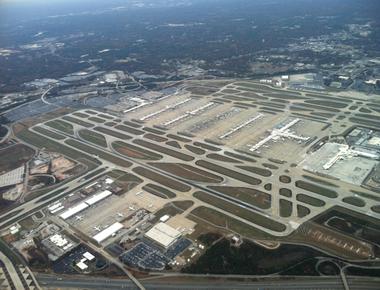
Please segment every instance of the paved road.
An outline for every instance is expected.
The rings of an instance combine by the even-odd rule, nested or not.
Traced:
[[[291,290],[296,289],[309,290],[313,289],[318,290],[344,290],[343,285],[339,277],[323,277],[299,278],[295,280],[284,280],[253,282],[244,282],[213,280],[206,280],[190,282],[188,280],[182,283],[178,281],[167,281],[155,282],[151,281],[143,283],[146,289],[157,290],[171,290],[175,289],[184,290],[225,290],[238,290],[242,289],[259,290],[275,290],[286,289]],[[129,280],[106,279],[85,277],[78,277],[58,278],[51,275],[41,274],[37,274],[36,277],[43,289],[65,288],[86,289],[138,289]],[[371,279],[367,278],[350,278],[349,282],[351,290],[379,290],[380,278]]]
[[[27,214],[31,214],[35,209],[48,204],[60,197],[67,195],[67,193],[73,190],[78,189],[83,186],[83,175],[76,178],[49,192],[34,199],[24,203],[3,215],[2,219],[0,221],[0,229],[10,225],[8,224],[11,222],[15,222],[21,217]],[[98,170],[103,167],[99,166],[91,171],[86,172],[86,174],[92,173]],[[52,196],[52,193],[60,190],[62,188],[67,188],[62,192]],[[92,178],[92,179],[105,173],[101,171],[101,173]],[[45,200],[42,198],[47,196],[51,196]],[[16,213],[13,215],[11,214]]]
[[[21,289],[19,290],[25,289],[21,280],[17,272],[15,267],[12,263],[8,258],[8,257],[1,252],[0,253],[0,259],[4,264],[16,289]]]
[[[49,91],[55,87],[55,85],[54,85],[50,87],[44,92],[43,93],[41,96],[41,98],[40,98],[42,102],[48,105],[53,105],[58,107],[60,107],[55,104],[48,102],[45,98],[45,97],[49,92]]]
[[[7,132],[5,136],[0,139],[0,143],[5,142],[3,141],[7,140],[10,135],[11,131],[9,127],[3,124],[1,126],[6,128],[7,130]]]
[[[76,236],[76,231],[71,228],[67,223],[56,216],[52,216],[51,219],[54,223],[58,225],[62,228],[67,232],[81,240],[81,243],[86,245],[94,251],[99,253],[109,261],[114,264],[124,272],[138,289],[145,290],[144,286],[135,278],[129,270],[127,270],[124,264],[116,258],[112,256],[102,248],[95,245],[87,241],[83,240],[77,235]]]

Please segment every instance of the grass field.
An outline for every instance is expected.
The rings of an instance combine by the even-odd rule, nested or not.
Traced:
[[[280,188],[279,191],[280,195],[284,196],[289,198],[292,197],[292,190],[291,190],[287,188]]]
[[[240,173],[236,171],[226,168],[210,162],[202,160],[198,160],[195,165],[197,165],[210,170],[213,171],[217,172],[224,175],[235,179],[252,185],[257,185],[261,184],[262,181],[260,179]]]
[[[114,130],[109,129],[102,127],[95,127],[94,130],[101,133],[114,137],[118,138],[122,140],[127,140],[132,139],[132,137],[128,135],[118,132]]]
[[[88,153],[89,154],[95,155],[105,160],[115,164],[119,166],[125,167],[129,167],[133,164],[130,162],[125,160],[118,157],[112,155],[103,151],[90,146],[84,144],[78,141],[71,139],[65,141],[65,143],[78,149]]]
[[[324,201],[304,194],[297,194],[296,199],[301,202],[317,207],[321,207],[325,205],[325,203]]]
[[[281,232],[285,230],[286,226],[276,221],[270,219],[258,213],[245,209],[244,208],[231,203],[210,195],[201,191],[194,193],[194,197],[206,203],[210,204],[223,210],[231,213],[248,221],[261,226],[277,232]]]
[[[37,126],[33,127],[33,129],[37,132],[54,139],[61,140],[65,139],[66,137],[57,133],[51,131],[41,127]]]
[[[208,154],[207,157],[208,158],[219,161],[223,162],[232,163],[242,163],[241,161],[228,157],[227,156],[213,153],[212,154]]]
[[[350,204],[354,206],[360,207],[364,207],[365,206],[365,202],[361,199],[356,197],[347,197],[343,199],[343,202]]]
[[[35,152],[33,149],[23,144],[17,144],[1,150],[0,151],[0,173],[6,172],[17,168],[21,166],[32,158]]]
[[[159,160],[163,158],[163,156],[156,153],[137,146],[125,143],[126,142],[117,141],[112,143],[112,147],[119,153],[128,157],[133,158],[139,159],[154,160]]]
[[[150,133],[148,133],[144,135],[144,138],[154,141],[159,142],[164,142],[168,141],[168,139],[164,137],[154,134]]]
[[[332,187],[338,187],[338,186],[332,183],[325,180],[320,179],[312,176],[306,175],[302,175],[303,178],[304,176],[304,178],[313,182],[318,183],[325,186]]]
[[[333,190],[316,185],[305,181],[299,180],[295,182],[295,185],[299,188],[310,191],[311,192],[330,198],[334,198],[338,197],[338,193]]]
[[[40,135],[32,132],[25,128],[18,132],[17,136],[25,142],[39,148],[44,148],[52,152],[57,152],[62,154],[74,160],[80,160],[81,163],[85,164],[88,168],[88,170],[94,169],[99,164],[98,160],[90,156],[79,151],[73,149],[54,141]]]
[[[197,208],[192,211],[188,218],[196,222],[199,222],[198,217],[201,222],[206,222],[223,228],[228,227],[226,230],[231,230],[239,234],[248,238],[257,239],[270,239],[274,237],[254,227],[248,225],[233,218],[213,209],[206,207],[202,206]]]
[[[170,190],[156,184],[155,184],[150,183],[146,185],[141,189],[145,190],[150,193],[165,199],[175,198],[176,196],[176,194]]]
[[[98,116],[105,119],[111,120],[114,118],[112,116],[103,114],[99,114]]]
[[[90,116],[86,114],[81,112],[76,112],[72,113],[74,116],[79,116],[77,117],[86,118]]]
[[[149,163],[155,167],[174,175],[178,176],[178,177],[198,182],[215,183],[219,183],[223,181],[223,178],[219,176],[187,164],[177,163]]]
[[[176,207],[179,208],[184,211],[188,209],[195,204],[194,203],[194,202],[190,200],[185,200],[181,201],[175,201],[171,203]]]
[[[191,152],[198,155],[202,155],[206,152],[205,150],[198,147],[186,144],[185,143],[184,147]]]
[[[106,121],[106,120],[96,117],[90,117],[87,119],[96,123],[105,123]]]
[[[63,116],[62,119],[63,119],[70,122],[84,127],[89,128],[93,127],[94,126],[90,123],[84,121],[80,119],[70,116]]]
[[[131,134],[138,135],[143,135],[145,132],[134,128],[123,125],[118,125],[116,126],[115,127],[115,128]]]
[[[138,139],[133,141],[134,143],[152,150],[171,156],[175,158],[177,158],[183,161],[191,161],[195,158],[193,157],[178,151],[161,146],[157,145],[153,143]]]
[[[171,178],[169,178],[153,171],[142,167],[136,167],[132,170],[136,173],[144,177],[163,185],[177,191],[186,192],[190,190],[190,186],[187,185],[183,183],[177,181]]]
[[[79,131],[79,136],[84,140],[94,144],[102,147],[107,148],[107,142],[105,137],[101,134],[90,130],[84,129]]]
[[[247,187],[242,187],[222,186],[208,186],[209,188],[227,195],[262,209],[269,209],[271,205],[271,195],[253,188]]]
[[[62,132],[66,134],[73,135],[74,135],[74,132],[73,125],[69,123],[62,120],[53,120],[45,123],[45,125]]]
[[[258,167],[250,166],[237,166],[237,167],[247,171],[261,176],[268,177],[272,175],[272,172],[270,170]]]
[[[289,201],[284,199],[280,199],[279,201],[280,211],[280,216],[285,218],[290,216],[292,213],[292,203]]]

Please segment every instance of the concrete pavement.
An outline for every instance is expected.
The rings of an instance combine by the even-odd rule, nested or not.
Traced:
[[[165,281],[148,281],[143,283],[146,289],[157,290],[170,290],[174,289],[183,290],[207,290],[229,290],[233,289],[240,290],[264,290],[276,290],[285,289],[292,290],[296,289],[303,290],[345,290],[339,276],[333,277],[292,277],[268,279],[259,282],[239,281],[233,281],[225,279],[207,279],[208,275],[203,275],[203,277],[187,279],[174,279]],[[116,279],[85,277],[57,277],[52,275],[40,274],[36,274],[37,278],[44,289],[68,288],[81,289],[137,289],[131,281],[123,279]],[[371,290],[379,289],[380,279],[376,278],[354,277],[356,278],[349,278],[350,289],[355,290]]]
[[[15,267],[6,255],[4,255],[1,251],[0,254],[0,259],[4,264],[16,289],[18,290],[22,290],[25,289],[21,279],[18,274]]]

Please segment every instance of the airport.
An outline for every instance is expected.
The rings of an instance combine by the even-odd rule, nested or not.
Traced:
[[[61,160],[60,156],[41,152],[31,174],[44,171],[47,163],[58,159],[66,167],[79,166],[91,168],[91,178],[70,177],[67,182],[76,184],[69,193],[45,199],[41,210],[48,227],[55,225],[57,229],[46,236],[38,236],[57,268],[82,273],[96,269],[98,262],[94,262],[83,256],[86,252],[99,254],[95,261],[107,259],[140,271],[162,271],[167,268],[180,269],[196,260],[206,249],[197,239],[200,229],[206,225],[222,227],[224,223],[235,233],[248,237],[261,236],[264,244],[268,236],[283,240],[294,237],[335,255],[351,259],[374,259],[377,246],[369,241],[359,241],[348,235],[338,233],[332,227],[322,227],[314,221],[337,207],[373,219],[380,219],[380,210],[373,204],[372,191],[378,189],[379,143],[380,130],[372,129],[328,113],[332,109],[318,106],[305,113],[309,106],[307,93],[280,91],[257,83],[234,82],[225,84],[211,94],[199,95],[201,86],[193,94],[194,84],[167,95],[155,96],[140,105],[123,107],[121,102],[118,112],[92,109],[80,109],[39,120],[26,128],[16,128],[20,137],[32,143],[43,137],[45,150],[67,148],[79,156]],[[14,244],[22,251],[30,251],[35,245],[28,242],[36,236],[34,228]],[[292,108],[301,106],[305,109],[302,114]],[[10,219],[2,223],[14,226]],[[71,237],[80,233],[80,240]]]

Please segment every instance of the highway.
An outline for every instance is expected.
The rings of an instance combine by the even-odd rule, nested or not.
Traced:
[[[49,92],[49,91],[55,87],[54,85],[50,87],[44,92],[43,93],[41,96],[41,98],[40,98],[42,102],[48,105],[53,105],[58,107],[58,106],[52,103],[48,102],[45,98],[45,97]]]
[[[145,289],[143,285],[135,278],[129,270],[127,270],[124,264],[116,258],[112,256],[106,251],[102,248],[95,245],[90,242],[84,240],[80,238],[72,228],[64,221],[55,216],[52,216],[51,219],[54,223],[58,225],[72,235],[81,240],[81,244],[82,243],[86,245],[93,250],[101,254],[109,261],[114,264],[127,275],[130,280],[133,281],[133,285],[139,287],[135,289],[139,289],[143,290]]]
[[[6,255],[4,255],[1,251],[0,253],[0,261],[2,261],[5,266],[16,289],[21,289],[19,290],[25,289],[25,288],[17,272],[15,267]]]
[[[11,133],[11,129],[7,126],[3,124],[1,126],[6,128],[7,130],[7,132],[5,136],[0,139],[0,143],[2,143],[7,140]]]
[[[335,277],[318,277],[296,278],[287,278],[282,280],[274,279],[266,279],[265,281],[253,282],[245,282],[231,281],[224,279],[214,279],[210,280],[204,279],[208,275],[201,275],[201,279],[193,278],[190,281],[187,277],[182,283],[179,279],[175,279],[159,281],[154,281],[150,280],[143,283],[145,289],[160,290],[171,290],[175,289],[184,290],[235,290],[245,289],[256,290],[275,290],[286,289],[291,290],[296,289],[309,290],[345,290],[339,276]],[[69,288],[82,289],[138,289],[131,281],[123,279],[117,279],[99,278],[78,276],[74,277],[58,277],[46,274],[36,274],[36,277],[43,289]],[[356,278],[348,278],[350,290],[379,290],[380,278]]]

